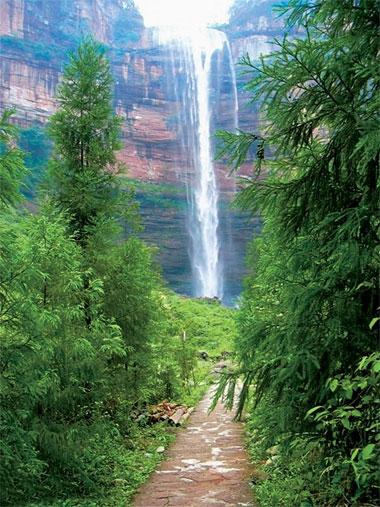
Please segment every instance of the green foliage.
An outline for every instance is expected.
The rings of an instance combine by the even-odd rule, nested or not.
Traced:
[[[131,406],[142,405],[151,399],[155,399],[159,391],[152,377],[154,373],[152,345],[154,341],[164,339],[159,332],[161,317],[157,291],[160,285],[160,280],[153,263],[151,249],[135,237],[131,237],[126,242],[103,251],[96,250],[94,257],[93,265],[104,281],[105,296],[103,309],[106,315],[113,319],[120,328],[122,333],[123,345],[127,353],[123,361],[122,378],[117,379],[117,384],[123,385],[124,394]]]
[[[213,359],[217,359],[225,352],[232,353],[234,339],[236,336],[236,324],[235,319],[236,311],[231,308],[225,307],[217,301],[210,300],[194,299],[176,296],[169,300],[173,310],[173,319],[183,324],[181,330],[185,332],[187,336],[200,351],[205,350]]]
[[[349,502],[368,501],[376,497],[376,479],[372,461],[376,456],[374,434],[377,429],[372,411],[376,409],[379,378],[374,373],[374,351],[378,349],[379,237],[379,139],[378,135],[379,77],[377,70],[377,24],[379,9],[377,2],[371,0],[360,2],[326,0],[317,3],[293,0],[288,11],[288,26],[302,31],[302,38],[285,38],[277,43],[277,52],[262,58],[258,66],[245,56],[243,62],[251,76],[247,86],[253,101],[262,101],[266,122],[262,134],[224,135],[225,148],[221,155],[230,153],[232,165],[240,165],[256,140],[263,139],[256,172],[237,199],[244,209],[262,212],[265,225],[262,237],[255,245],[248,261],[251,268],[241,305],[237,346],[240,368],[223,382],[232,386],[241,373],[245,380],[238,410],[240,414],[249,395],[268,417],[257,423],[261,433],[269,420],[269,445],[281,444],[282,461],[272,480],[285,484],[292,476],[285,464],[287,460],[302,475],[294,483],[295,504],[303,505],[298,493],[304,488],[310,493],[307,505],[337,505],[346,498]],[[308,468],[324,478],[320,483],[308,477]],[[263,148],[272,158],[263,159]],[[354,372],[360,362],[364,371]]]
[[[109,64],[104,56],[102,47],[90,38],[86,38],[76,54],[72,54],[69,65],[65,69],[63,79],[58,91],[58,100],[60,107],[51,119],[49,129],[55,144],[54,158],[51,163],[48,184],[49,194],[59,206],[61,210],[68,211],[73,231],[80,242],[84,244],[88,237],[94,234],[97,224],[114,223],[116,216],[127,212],[128,206],[124,199],[125,195],[120,189],[115,173],[118,169],[114,152],[120,148],[120,125],[121,119],[113,114],[112,105],[112,80]]]
[[[9,122],[14,110],[5,110],[0,118],[0,211],[10,206],[14,206],[20,199],[19,190],[21,183],[27,172],[24,163],[24,154],[16,147],[17,133],[17,129]]]
[[[88,453],[93,465],[97,468],[100,481],[99,488],[93,491],[91,495],[86,497],[75,497],[63,499],[50,499],[36,503],[28,503],[28,507],[38,507],[54,505],[56,507],[96,507],[100,505],[107,507],[121,507],[127,505],[131,505],[133,496],[137,488],[146,481],[163,457],[162,453],[156,453],[157,447],[162,446],[167,447],[174,437],[174,433],[168,430],[167,426],[159,424],[143,428],[135,426],[132,428],[128,439],[125,439],[117,425],[113,425],[107,420],[103,428],[97,427],[98,433],[94,435],[88,443]]]
[[[232,355],[233,340],[236,333],[235,311],[212,301],[197,300],[180,296],[159,288],[154,291],[156,308],[157,312],[154,328],[150,330],[150,334],[153,338],[142,353],[141,358],[151,357],[154,365],[154,376],[140,365],[140,378],[145,380],[144,389],[152,403],[156,399],[166,399],[192,405],[198,401],[211,381],[209,374],[214,362],[225,356]],[[200,352],[206,352],[206,359],[202,359]]]
[[[21,207],[20,185],[25,174],[24,155],[16,144],[16,130],[9,122],[11,113],[6,111],[1,120],[0,180],[1,184],[0,210],[0,436],[2,444],[0,454],[0,505],[105,505],[125,505],[162,457],[155,449],[171,440],[170,430],[161,426],[146,427],[139,417],[149,405],[168,399],[190,404],[198,401],[209,383],[207,375],[213,363],[198,358],[199,347],[209,351],[228,348],[234,329],[233,312],[215,304],[175,297],[164,288],[153,259],[154,251],[134,236],[137,225],[133,186],[125,180],[120,184],[115,174],[117,167],[115,151],[119,146],[119,119],[112,114],[109,66],[98,44],[87,38],[66,69],[59,93],[60,107],[52,118],[50,129],[55,144],[48,177],[45,182],[38,210],[33,216]],[[21,144],[30,148],[29,162],[37,172],[41,169],[49,147],[41,130],[34,127],[23,132]]]
[[[256,149],[256,155],[258,164],[255,172],[259,173],[261,166],[261,162],[264,158],[264,139],[256,134],[246,133],[242,131],[238,131],[238,133],[231,133],[227,131],[217,131],[217,136],[221,142],[219,151],[218,152],[218,158],[227,157],[232,168],[236,170],[249,158],[254,146]]]
[[[135,181],[136,193],[136,197],[140,204],[142,210],[146,208],[172,209],[185,210],[186,204],[183,194],[184,194],[184,189],[177,185],[169,184],[161,184],[139,181]]]
[[[340,376],[329,380],[327,384],[330,394],[325,405],[311,408],[304,417],[315,422],[315,430],[283,441],[281,446],[273,447],[277,421],[284,418],[280,407],[275,407],[267,400],[254,410],[249,422],[249,449],[255,461],[267,460],[264,469],[270,479],[258,481],[254,492],[263,507],[297,505],[304,507],[322,505],[337,505],[341,497],[349,499],[349,505],[362,505],[370,489],[377,485],[380,479],[378,470],[380,429],[378,414],[379,410],[379,377],[380,365],[378,352],[362,359],[353,375]],[[275,448],[275,456],[270,458],[271,450]]]
[[[35,488],[34,480],[41,480],[46,470],[44,451],[55,454],[55,461],[62,462],[70,451],[70,435],[64,432],[64,422],[67,412],[74,410],[79,416],[82,406],[87,403],[87,395],[82,389],[93,373],[86,370],[90,358],[96,354],[86,336],[81,333],[80,319],[81,313],[78,296],[81,286],[79,253],[73,241],[67,238],[65,225],[61,218],[48,213],[12,223],[2,223],[3,237],[7,244],[6,270],[2,271],[3,281],[2,317],[0,322],[2,378],[1,399],[4,437],[3,456],[1,475],[7,479],[2,490],[2,500],[6,503],[23,496]],[[17,469],[24,473],[15,473]]]
[[[370,490],[379,483],[379,473],[378,469],[380,429],[378,416],[379,410],[379,353],[374,353],[360,361],[354,374],[330,379],[327,383],[330,394],[325,405],[311,408],[304,417],[314,422],[314,431],[279,439],[282,444],[273,447],[274,439],[278,439],[276,425],[287,415],[280,412],[287,407],[274,406],[273,400],[265,399],[253,412],[248,423],[249,437],[249,449],[254,460],[265,464],[264,469],[267,478],[258,480],[255,489],[256,496],[262,507],[298,505],[305,507],[323,505],[340,505],[341,498],[345,498],[349,505],[368,505],[362,503]]]
[[[327,386],[330,392],[325,405],[314,407],[307,412],[306,417],[314,421],[318,434],[314,437],[320,446],[325,447],[325,473],[334,476],[334,474],[341,475],[343,480],[349,484],[356,483],[355,493],[352,500],[359,500],[374,485],[379,483],[380,478],[378,467],[380,456],[380,423],[378,415],[380,410],[379,388],[380,378],[380,353],[375,353],[368,357],[363,357],[353,375],[340,375],[328,381]]]

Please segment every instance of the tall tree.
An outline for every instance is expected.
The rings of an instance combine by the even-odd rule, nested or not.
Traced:
[[[55,144],[55,155],[50,168],[49,192],[62,210],[68,211],[71,222],[72,231],[79,242],[84,246],[89,236],[95,233],[96,226],[105,222],[112,223],[116,215],[122,213],[120,208],[123,195],[119,188],[118,180],[115,175],[119,168],[114,152],[120,148],[120,129],[121,119],[112,112],[112,78],[109,64],[100,45],[91,38],[86,38],[75,53],[71,55],[70,62],[65,69],[62,82],[58,90],[58,110],[52,117],[50,123],[50,132]]]
[[[255,384],[256,401],[263,400],[271,406],[268,419],[275,413],[277,420],[267,424],[274,440],[306,431],[322,440],[331,466],[328,471],[346,479],[346,493],[357,497],[372,489],[374,455],[372,451],[376,438],[376,424],[371,410],[365,410],[370,394],[349,388],[342,398],[332,394],[345,374],[347,387],[362,356],[372,354],[379,346],[377,317],[379,288],[378,230],[379,224],[379,146],[378,111],[380,103],[380,77],[377,69],[379,4],[375,0],[306,2],[302,0],[292,0],[288,12],[288,27],[297,26],[303,34],[299,38],[287,37],[277,43],[277,51],[263,58],[258,65],[247,57],[242,62],[253,76],[247,86],[253,100],[262,102],[267,122],[261,133],[220,134],[225,143],[221,154],[227,154],[234,165],[239,166],[256,143],[258,163],[255,171],[264,178],[254,177],[237,199],[245,209],[262,211],[265,225],[263,237],[258,244],[259,262],[255,256],[254,273],[247,283],[240,320],[241,330],[238,345],[242,369],[246,378],[241,407],[250,384]],[[354,463],[350,476],[344,467],[342,455],[349,459],[354,449],[370,449],[365,487],[354,483]],[[366,400],[357,414],[361,414],[360,428],[344,420],[344,399],[354,407]],[[329,427],[307,415],[308,408],[325,405],[326,413],[332,414]],[[263,145],[273,156],[263,162]],[[369,375],[376,375],[376,366]]]
[[[151,360],[151,343],[154,337],[153,328],[157,312],[156,299],[152,292],[160,281],[154,272],[151,251],[140,241],[133,237],[124,242],[120,241],[122,222],[133,230],[137,224],[136,205],[133,192],[124,180],[122,189],[121,180],[117,174],[119,166],[114,153],[120,148],[120,118],[114,115],[112,105],[112,80],[109,64],[100,45],[91,39],[86,39],[72,57],[64,73],[63,80],[58,92],[59,108],[50,121],[50,131],[55,143],[55,155],[50,168],[50,177],[47,181],[47,192],[60,209],[65,211],[69,217],[72,233],[82,249],[84,290],[83,303],[86,324],[90,329],[93,323],[93,305],[87,293],[91,294],[91,283],[94,278],[101,284],[102,304],[96,308],[105,318],[115,322],[121,328],[126,353],[123,359],[124,370],[119,372],[118,383],[124,386],[124,394],[131,399],[139,400],[146,373],[140,364],[146,364],[148,373]]]
[[[112,248],[115,232],[120,232],[121,219],[128,220],[133,212],[135,205],[130,191],[123,191],[117,174],[119,166],[114,153],[121,147],[120,138],[120,129],[121,119],[113,113],[112,100],[112,79],[109,63],[100,44],[90,38],[86,38],[79,47],[76,53],[72,54],[69,63],[65,69],[62,82],[58,90],[58,98],[59,108],[50,121],[50,133],[55,145],[46,185],[47,194],[68,217],[72,234],[84,252],[84,306],[87,325],[91,323],[91,304],[86,294],[91,284],[91,277],[95,276],[96,257]]]

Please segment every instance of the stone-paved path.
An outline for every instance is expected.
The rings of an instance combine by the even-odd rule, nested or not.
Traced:
[[[148,481],[140,490],[133,503],[134,507],[157,507],[172,506],[195,507],[255,506],[252,502],[252,494],[248,483],[250,474],[248,458],[243,446],[243,429],[241,424],[232,421],[233,414],[226,412],[223,405],[219,403],[215,410],[208,415],[208,408],[211,402],[211,389],[194,411],[189,420],[186,428],[179,431],[176,441],[168,450],[166,459]]]

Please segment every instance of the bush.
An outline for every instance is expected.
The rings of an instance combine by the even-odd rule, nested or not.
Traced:
[[[376,495],[377,486],[380,482],[380,474],[378,466],[380,459],[380,422],[379,418],[380,406],[379,392],[380,378],[380,353],[374,353],[361,359],[354,374],[348,375],[341,374],[327,381],[327,387],[330,393],[326,403],[322,406],[314,407],[307,412],[307,418],[313,421],[316,431],[316,436],[309,438],[323,448],[323,461],[325,465],[324,474],[335,484],[342,484],[345,490],[344,494],[355,503],[359,500],[371,498],[371,494]]]

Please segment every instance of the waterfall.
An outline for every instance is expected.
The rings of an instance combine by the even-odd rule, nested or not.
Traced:
[[[233,97],[234,104],[233,121],[233,131],[237,131],[239,127],[239,116],[238,118],[239,111],[239,107],[237,87],[237,82],[234,62],[230,45],[227,38],[226,40],[226,44],[228,55],[229,68],[232,85]]]
[[[211,105],[212,85],[212,72],[215,59],[226,51],[233,90],[234,123],[233,128],[237,128],[237,99],[236,82],[231,53],[227,38],[223,32],[211,29],[198,29],[189,33],[169,28],[159,28],[158,33],[158,42],[169,49],[171,71],[170,78],[176,102],[181,106],[178,114],[177,127],[189,171],[181,171],[187,187],[188,214],[187,221],[190,240],[190,258],[193,276],[194,294],[199,297],[223,297],[223,270],[220,252],[219,223],[218,203],[219,199],[219,190],[213,161],[214,157],[212,146],[212,109]]]

